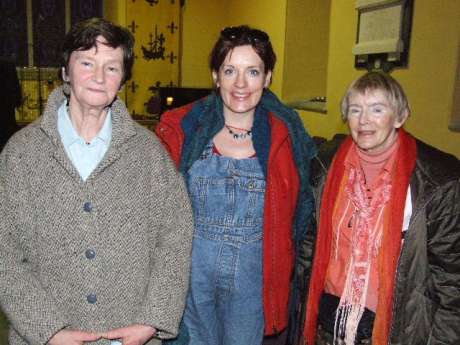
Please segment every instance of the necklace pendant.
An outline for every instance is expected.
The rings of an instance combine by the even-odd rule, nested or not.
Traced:
[[[243,130],[246,132],[240,133],[235,133],[232,129],[233,127],[226,125],[225,126],[227,129],[229,134],[236,140],[242,140],[249,136],[250,137],[252,133],[252,129],[248,130],[237,128],[239,130]]]

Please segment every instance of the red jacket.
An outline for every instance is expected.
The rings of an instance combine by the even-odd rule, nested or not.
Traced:
[[[277,333],[287,327],[288,319],[288,308],[290,289],[290,284],[293,272],[294,260],[294,252],[292,236],[292,230],[299,189],[299,177],[293,155],[291,139],[286,125],[272,113],[269,113],[269,120],[271,131],[271,143],[268,160],[266,183],[266,190],[264,210],[263,245],[263,290],[265,325],[265,334],[269,335]],[[181,122],[194,105],[190,104],[183,107],[164,113],[155,131],[169,152],[177,167],[179,167],[184,139],[184,133],[181,127]]]

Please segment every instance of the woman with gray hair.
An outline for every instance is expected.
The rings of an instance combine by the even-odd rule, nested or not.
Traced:
[[[304,273],[302,279],[310,282],[306,292],[304,338],[298,344],[376,344],[460,344],[460,202],[460,164],[457,158],[442,152],[414,138],[402,128],[409,115],[409,107],[404,91],[398,82],[389,75],[370,71],[352,83],[342,100],[342,113],[351,133],[342,143],[328,142],[320,148],[318,158],[313,164],[313,177],[315,194],[318,198],[317,211],[318,228],[316,241],[305,241],[302,248],[303,253],[315,253],[305,261],[313,264],[311,272],[306,268],[296,270]]]
[[[140,345],[161,343],[160,338],[174,338],[183,311],[188,280],[193,222],[188,196],[183,181],[163,147],[152,133],[133,121],[125,106],[117,97],[118,90],[131,75],[134,39],[129,31],[100,18],[93,18],[75,25],[66,36],[64,41],[62,74],[65,85],[54,90],[49,97],[43,116],[16,134],[9,142],[0,156],[0,287],[0,303],[11,324],[9,343],[13,345],[38,344],[61,345],[108,344]]]

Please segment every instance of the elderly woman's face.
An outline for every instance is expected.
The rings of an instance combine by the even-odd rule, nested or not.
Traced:
[[[367,91],[363,94],[359,93],[352,93],[349,97],[349,104],[347,118],[348,124],[352,138],[359,148],[364,151],[377,154],[390,147],[397,137],[397,129],[401,127],[407,118],[407,114],[404,114],[400,120],[392,106],[388,100],[384,92],[380,90]]]
[[[213,77],[216,84],[220,89],[220,93],[223,100],[225,114],[238,114],[243,115],[248,114],[252,115],[261,98],[264,88],[269,85],[272,72],[264,73],[264,63],[258,55],[250,45],[245,45],[236,47],[228,53],[222,65],[217,73],[213,71]]]
[[[115,49],[104,44],[106,41],[101,35],[97,40],[96,47],[83,51],[73,51],[69,60],[68,74],[64,79],[69,81],[71,86],[71,102],[76,102],[84,108],[94,108],[101,109],[111,104],[115,98],[120,88],[123,75],[123,52],[121,47]]]

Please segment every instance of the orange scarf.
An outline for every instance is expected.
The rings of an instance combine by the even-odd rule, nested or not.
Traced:
[[[399,133],[399,147],[396,154],[395,168],[398,172],[392,182],[393,187],[388,205],[387,219],[384,220],[384,231],[378,260],[379,282],[379,294],[375,320],[373,328],[372,343],[376,345],[388,344],[391,329],[393,304],[387,302],[393,300],[393,294],[397,265],[401,248],[401,232],[403,220],[406,195],[409,184],[415,165],[416,155],[416,142],[412,136],[400,128]],[[346,169],[344,163],[348,152],[354,144],[351,137],[348,137],[338,150],[330,167],[323,193],[314,260],[313,264],[306,310],[306,317],[304,331],[304,335],[307,345],[314,345],[315,341],[320,298],[323,291],[331,252],[331,244],[333,240],[332,217],[337,195]]]

